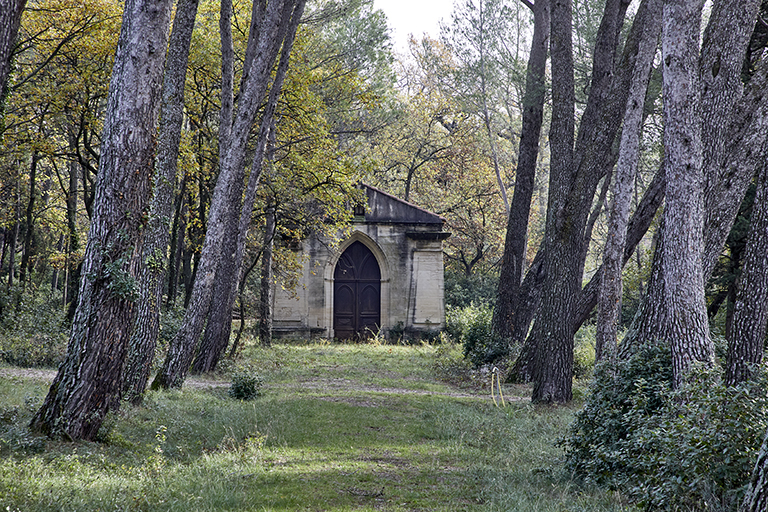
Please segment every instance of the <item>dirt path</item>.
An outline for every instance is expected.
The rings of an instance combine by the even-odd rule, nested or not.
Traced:
[[[454,391],[441,392],[428,390],[371,386],[348,379],[336,378],[316,378],[311,381],[306,381],[288,385],[280,384],[282,388],[289,387],[294,388],[298,391],[303,390],[309,390],[314,392],[343,393],[355,392],[364,393],[382,393],[412,395],[431,395],[446,396],[456,398],[474,398],[492,400],[490,394],[486,391],[480,390],[476,392]],[[18,378],[51,382],[58,371],[50,369],[5,367],[0,369],[0,378]],[[226,387],[230,385],[229,381],[206,379],[195,377],[190,377],[185,380],[184,387],[203,389]],[[510,397],[506,401],[522,401],[522,398]],[[269,383],[265,387],[270,388]]]

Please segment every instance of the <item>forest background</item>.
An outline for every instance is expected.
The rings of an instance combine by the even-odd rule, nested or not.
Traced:
[[[572,2],[460,2],[438,37],[410,41],[409,56],[393,56],[384,15],[366,1],[240,3],[180,2],[173,17],[166,1],[146,24],[111,2],[10,2],[4,14],[23,13],[2,95],[2,243],[4,359],[13,364],[64,364],[32,426],[54,437],[95,438],[105,416],[125,398],[139,404],[154,367],[154,388],[180,387],[188,371],[212,371],[226,350],[236,355],[241,332],[229,344],[234,309],[241,318],[258,317],[261,343],[269,345],[269,285],[275,276],[290,284],[300,265],[291,247],[313,230],[338,238],[351,218],[358,181],[364,181],[444,216],[452,234],[445,246],[448,329],[474,365],[496,364],[510,378],[532,383],[535,403],[568,403],[572,398],[572,374],[595,359],[606,362],[568,446],[574,468],[600,480],[643,471],[615,467],[658,423],[661,409],[698,405],[687,388],[709,378],[723,384],[723,397],[739,386],[758,386],[768,305],[765,95],[766,2]],[[658,357],[668,358],[668,391],[678,397],[649,403],[646,388],[619,392],[617,383],[637,382],[637,357],[648,365]],[[61,325],[23,331],[17,313],[32,304],[48,313],[66,310],[73,326],[64,360]],[[152,42],[140,64],[156,78],[134,86],[120,74],[132,60],[117,37]],[[599,439],[584,439],[611,409],[604,401],[620,405],[621,426]],[[576,331],[595,324],[594,356],[574,360]],[[88,368],[102,369],[84,399],[80,378]],[[121,139],[145,131],[132,154],[122,154]],[[140,162],[146,168],[132,174],[125,162]],[[762,435],[765,425],[754,421],[745,426]],[[628,422],[637,443],[626,447]],[[753,446],[747,467],[754,463],[760,446]],[[638,408],[650,418],[638,428]],[[165,362],[155,362],[158,339]],[[155,30],[142,36],[136,26]],[[159,111],[159,136],[153,132]]]

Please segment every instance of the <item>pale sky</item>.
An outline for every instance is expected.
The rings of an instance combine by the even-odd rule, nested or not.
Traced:
[[[436,39],[439,35],[439,21],[450,22],[450,14],[453,8],[454,0],[374,0],[374,8],[383,10],[387,16],[393,42],[394,49],[401,53],[406,52],[409,34],[413,34],[418,40],[425,32]]]

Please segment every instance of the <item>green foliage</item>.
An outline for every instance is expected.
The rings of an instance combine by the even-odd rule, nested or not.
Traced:
[[[492,304],[495,302],[499,277],[495,274],[483,273],[477,273],[467,276],[461,273],[453,272],[446,272],[445,279],[445,301],[446,305],[458,308],[464,308],[474,304]]]
[[[446,330],[454,341],[463,345],[465,358],[469,359],[475,366],[491,363],[509,354],[509,347],[507,343],[493,334],[491,326],[493,311],[491,306],[471,304],[462,308],[454,308],[450,307],[446,309]]]
[[[233,373],[232,378],[231,386],[228,392],[230,397],[241,400],[252,400],[262,395],[262,389],[263,381],[262,377],[255,372],[250,366],[245,366],[238,369]]]
[[[684,388],[670,395],[663,416],[648,422],[640,434],[657,446],[656,450],[644,453],[640,459],[645,477],[632,490],[645,507],[669,510],[694,510],[737,511],[743,498],[768,424],[768,404],[766,371],[763,367],[753,381],[732,387],[724,386],[720,369],[698,368],[690,375]]]
[[[639,473],[638,459],[649,446],[638,433],[638,422],[645,422],[646,418],[660,413],[665,403],[672,381],[671,356],[668,348],[652,344],[642,346],[629,360],[618,362],[615,366],[608,363],[600,363],[595,370],[595,378],[589,395],[562,443],[566,451],[566,467],[584,478],[603,484],[618,487]]]
[[[65,322],[65,310],[56,301],[45,296],[16,288],[9,289],[3,288],[0,292],[0,359],[10,364],[28,367],[56,367],[63,359],[66,351],[67,337]]]
[[[588,324],[581,327],[577,332],[574,339],[574,355],[573,376],[576,378],[584,378],[591,377],[595,366],[595,338],[596,336],[594,324]]]
[[[597,366],[591,392],[562,443],[566,452],[566,467],[586,480],[625,490],[632,500],[650,510],[688,511],[694,510],[735,511],[740,503],[768,422],[768,402],[765,371],[753,382],[729,388],[723,384],[719,369],[694,369],[682,389],[671,391],[671,356],[669,348],[647,344],[628,360],[612,365],[604,363]]]

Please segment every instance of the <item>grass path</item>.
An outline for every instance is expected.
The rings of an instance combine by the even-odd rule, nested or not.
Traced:
[[[533,511],[621,511],[620,496],[578,486],[560,471],[557,441],[573,415],[569,408],[537,409],[526,399],[526,388],[506,388],[507,408],[496,407],[487,389],[447,384],[446,376],[459,383],[463,368],[457,348],[326,345],[279,345],[270,350],[249,347],[240,362],[265,378],[264,396],[245,403],[227,397],[228,371],[205,379],[190,379],[182,390],[148,394],[142,407],[128,407],[107,422],[102,443],[61,443],[35,437],[23,427],[46,391],[53,373],[0,367],[0,511],[54,510],[307,511],[465,511],[508,510]]]

